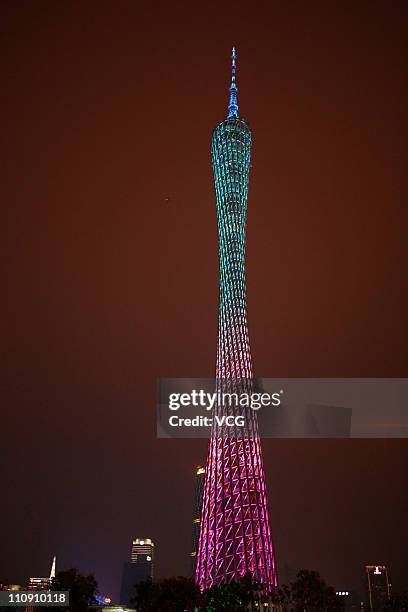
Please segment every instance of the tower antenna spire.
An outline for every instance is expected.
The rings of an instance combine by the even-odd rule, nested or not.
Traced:
[[[236,83],[236,51],[234,46],[232,49],[232,53],[231,57],[232,61],[232,71],[231,84],[229,89],[230,95],[230,99],[228,107],[228,118],[232,118],[234,117],[238,118],[238,106],[237,95],[238,89]]]

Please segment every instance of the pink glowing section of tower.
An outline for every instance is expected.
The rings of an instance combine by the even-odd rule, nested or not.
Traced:
[[[270,589],[277,585],[277,575],[271,535],[262,455],[255,412],[249,416],[249,425],[243,434],[236,430],[229,436],[224,429],[214,427],[209,445],[195,574],[196,581],[202,590],[217,584],[236,580],[250,572],[255,580]],[[245,120],[238,116],[237,88],[235,79],[236,55],[233,49],[232,62],[232,77],[228,117],[214,128],[211,141],[212,160],[217,207],[220,279],[218,337],[216,373],[218,387],[239,385],[251,388],[252,370],[247,318],[245,266],[245,233],[252,134]]]

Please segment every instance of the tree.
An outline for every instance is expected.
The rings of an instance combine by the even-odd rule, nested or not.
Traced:
[[[194,608],[199,606],[201,597],[199,589],[191,578],[181,577],[174,577],[161,580],[154,583],[149,580],[136,585],[136,596],[132,603],[136,606],[137,610],[142,612],[183,612],[186,610],[194,610]]]
[[[136,607],[136,609],[141,611],[148,610],[153,600],[155,586],[150,578],[135,585],[135,596],[130,602],[131,605]]]
[[[140,612],[181,612],[197,610],[208,612],[236,612],[261,609],[263,603],[272,603],[276,611],[283,612],[341,612],[344,608],[344,600],[336,595],[333,589],[327,585],[317,572],[304,570],[298,573],[294,582],[289,586],[283,585],[268,593],[266,587],[254,581],[250,572],[237,581],[215,585],[201,594],[193,579],[181,577],[165,579],[154,583],[150,580],[136,585],[136,596],[132,603]]]
[[[69,608],[72,612],[81,612],[86,611],[88,606],[96,603],[95,596],[97,592],[97,581],[93,575],[81,575],[76,568],[71,568],[71,569],[59,572],[56,577],[53,583],[53,590],[69,591],[69,595],[70,599]]]
[[[336,596],[334,589],[328,586],[316,571],[301,570],[296,576],[295,581],[288,587],[284,585],[278,589],[275,589],[271,596],[272,601],[280,606],[284,612],[341,612],[344,608],[344,603],[340,597]]]
[[[290,588],[284,584],[280,587],[276,588],[271,592],[262,596],[261,601],[263,603],[271,603],[275,606],[277,610],[284,612],[290,609],[291,595]]]
[[[401,595],[392,596],[383,609],[384,612],[392,611],[397,612],[408,612],[408,592],[406,592]]]
[[[248,610],[250,605],[261,600],[261,592],[262,586],[253,580],[251,573],[247,573],[241,580],[228,583],[224,583],[210,588],[203,593],[203,604],[208,611],[213,611],[224,610],[230,612]]]

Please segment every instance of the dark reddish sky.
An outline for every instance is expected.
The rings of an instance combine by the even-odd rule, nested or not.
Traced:
[[[0,66],[2,117],[2,321],[2,501],[0,574],[17,581],[48,572],[52,555],[57,554],[60,567],[72,565],[95,571],[104,592],[115,593],[132,536],[150,536],[155,540],[158,576],[187,572],[195,465],[204,459],[206,442],[155,440],[155,380],[160,376],[211,376],[214,371],[217,305],[217,236],[209,147],[210,131],[226,112],[230,47],[237,45],[240,111],[249,119],[254,135],[248,230],[249,317],[256,375],[268,376],[407,376],[407,168],[406,6],[404,2],[225,3],[131,2],[9,2],[1,3]],[[286,566],[316,568],[336,587],[358,586],[364,562],[386,562],[397,589],[403,586],[407,563],[407,489],[408,445],[406,441],[265,441],[264,447],[273,529],[281,577],[285,579]]]

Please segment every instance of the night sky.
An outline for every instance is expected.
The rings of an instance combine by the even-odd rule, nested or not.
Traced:
[[[4,1],[0,8],[0,68],[2,117],[1,240],[2,263],[1,372],[1,536],[0,575],[18,583],[30,576],[47,575],[54,553],[60,569],[72,566],[95,572],[102,592],[117,596],[123,560],[128,558],[132,536],[152,537],[156,545],[156,576],[182,574],[188,572],[195,466],[205,460],[206,441],[155,439],[155,398],[157,377],[210,377],[214,374],[217,324],[217,231],[209,147],[211,130],[226,114],[231,46],[237,45],[240,112],[253,128],[253,164],[250,181],[247,245],[249,319],[255,375],[269,377],[407,377],[408,247],[407,115],[408,99],[406,69],[408,12],[406,2],[300,2],[236,3]],[[407,586],[408,442],[404,440],[267,440],[263,443],[274,540],[281,580],[300,567],[318,570],[335,588],[358,588],[365,562],[388,564],[395,591]]]

